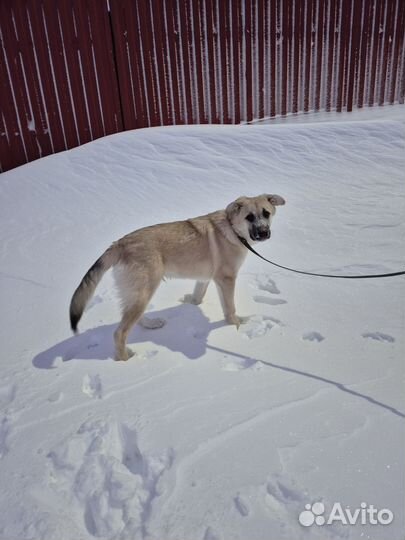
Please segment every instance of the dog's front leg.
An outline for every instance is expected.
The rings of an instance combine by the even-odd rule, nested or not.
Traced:
[[[185,295],[181,301],[185,303],[189,303],[197,305],[201,304],[204,297],[206,293],[209,283],[209,281],[197,281],[194,290],[192,294]]]
[[[235,288],[236,276],[223,276],[215,278],[215,282],[217,286],[219,295],[225,318],[228,324],[236,325],[238,329],[242,321],[236,314],[235,310],[234,297]]]

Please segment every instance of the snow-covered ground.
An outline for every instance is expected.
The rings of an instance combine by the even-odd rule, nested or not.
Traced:
[[[300,276],[277,269],[249,254],[237,283],[237,311],[251,319],[238,330],[224,325],[215,289],[212,285],[202,306],[183,305],[177,300],[194,286],[188,281],[166,281],[159,289],[148,310],[168,320],[161,330],[134,329],[128,342],[138,354],[125,364],[112,361],[112,334],[120,314],[111,274],[104,277],[81,322],[81,335],[72,337],[68,323],[68,306],[72,292],[87,269],[113,240],[144,225],[196,216],[223,207],[237,196],[274,192],[286,198],[273,223],[272,240],[256,247],[262,254],[282,264],[305,270],[341,273],[372,273],[404,269],[405,201],[404,107],[397,106],[378,116],[317,123],[303,123],[303,117],[269,125],[154,128],[118,134],[4,173],[0,178],[1,381],[0,386],[0,539],[88,540],[94,537],[121,540],[287,540],[341,538],[403,539],[404,535],[405,409],[404,375],[405,279],[337,280]],[[308,503],[323,502],[327,514],[336,501],[355,510],[363,502],[394,512],[391,525],[299,525],[298,517]]]

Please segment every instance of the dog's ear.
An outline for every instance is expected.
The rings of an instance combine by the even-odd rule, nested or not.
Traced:
[[[240,211],[242,209],[243,203],[240,199],[238,199],[229,204],[226,208],[226,213],[229,218],[231,218],[237,215]]]
[[[284,205],[286,201],[285,200],[284,198],[278,195],[274,194],[267,194],[265,195],[268,200],[273,206],[277,206]]]

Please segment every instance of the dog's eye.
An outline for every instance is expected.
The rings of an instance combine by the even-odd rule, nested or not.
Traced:
[[[251,213],[247,215],[246,218],[247,221],[252,222],[256,219],[255,218],[254,214]]]
[[[268,210],[263,209],[263,217],[267,219],[268,217],[269,219],[270,213],[271,212],[266,211]]]

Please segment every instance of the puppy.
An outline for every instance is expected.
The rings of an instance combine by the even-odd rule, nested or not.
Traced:
[[[260,242],[270,238],[272,219],[276,212],[276,207],[286,203],[280,195],[265,194],[255,197],[241,197],[229,204],[225,210],[221,210],[202,216],[182,221],[154,225],[133,232],[113,243],[88,271],[73,295],[70,306],[70,320],[72,329],[75,333],[85,307],[95,290],[103,275],[109,268],[114,267],[115,276],[122,301],[122,319],[114,334],[115,346],[115,359],[125,361],[133,354],[126,346],[127,337],[133,325],[138,321],[146,327],[155,328],[163,326],[164,320],[143,319],[143,314],[151,298],[164,277],[189,278],[197,280],[193,294],[185,296],[183,301],[195,304],[201,303],[211,280],[216,284],[226,321],[238,327],[241,321],[235,312],[234,295],[236,277],[248,251],[241,239],[251,242]]]

